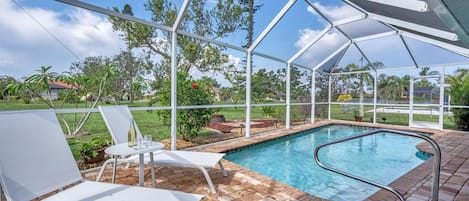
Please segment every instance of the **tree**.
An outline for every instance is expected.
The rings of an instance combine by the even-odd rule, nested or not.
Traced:
[[[7,86],[8,90],[14,93],[18,94],[25,91],[32,93],[35,97],[39,98],[42,102],[46,103],[50,108],[55,108],[55,106],[51,94],[51,90],[49,86],[49,83],[53,82],[59,79],[59,74],[55,72],[48,71],[53,67],[51,66],[41,66],[39,70],[36,70],[37,73],[32,75],[25,79],[24,83],[14,83]],[[46,97],[42,96],[44,91]]]
[[[427,78],[420,78],[422,79],[415,83],[415,87],[434,87],[435,85],[436,84],[429,82]],[[420,76],[422,76],[437,75],[438,73],[438,71],[430,71],[430,67],[422,67],[419,73]]]
[[[387,76],[384,74],[380,74],[378,78],[378,89],[382,90],[379,94],[379,97],[383,99],[388,103],[389,100],[393,100],[400,95],[400,89],[401,91],[400,82],[400,78],[396,76]]]
[[[66,74],[59,74],[55,72],[50,72],[51,66],[42,66],[37,72],[37,73],[30,76],[22,83],[16,83],[8,85],[8,90],[13,93],[21,93],[30,92],[33,96],[37,98],[42,102],[48,105],[52,109],[62,108],[64,104],[67,100],[62,100],[62,104],[56,105],[52,98],[51,94],[50,83],[59,80],[67,83],[73,86],[71,90],[67,91],[68,95],[64,95],[69,98],[71,93],[88,94],[84,92],[79,91],[84,90],[90,92],[95,89],[93,95],[95,98],[94,102],[91,104],[90,108],[95,108],[97,104],[100,100],[104,93],[108,80],[114,73],[112,65],[108,64],[91,76]],[[68,135],[75,135],[79,133],[91,114],[90,111],[81,117],[76,127],[72,129],[70,125],[62,115],[59,115],[67,130]],[[44,93],[46,97],[43,96]]]
[[[5,76],[0,76],[0,99],[6,100],[7,99],[9,94],[11,94],[8,89],[8,85],[17,83],[16,79],[10,76],[4,75]]]
[[[290,72],[290,91],[291,99],[294,100],[299,100],[300,98],[309,97],[310,95],[309,90],[310,92],[311,86],[311,76],[307,77],[307,72],[305,71],[300,71],[299,68],[292,66]],[[277,72],[281,80],[286,80],[286,69],[284,68],[279,70]],[[281,87],[277,90],[282,91],[286,91],[286,81],[282,81],[280,84]],[[307,83],[307,84],[302,83],[302,79],[306,79]]]
[[[461,105],[465,106],[469,105],[469,69],[458,69],[455,75],[448,77],[448,81],[451,85],[450,89],[451,99],[451,105]],[[453,119],[458,128],[465,130],[469,130],[469,109],[465,108],[452,108],[453,115]]]
[[[130,51],[122,51],[121,53],[115,56],[112,61],[114,63],[116,72],[117,72],[117,76],[114,82],[115,86],[114,87],[116,91],[120,91],[122,93],[116,93],[114,96],[117,103],[122,98],[125,93],[127,93],[129,97],[130,103],[133,103],[134,97],[138,91],[133,90],[138,88],[139,83],[135,83],[135,81],[143,79],[143,75],[147,74],[151,66],[147,65],[149,62],[145,62],[143,58],[138,57],[134,57]]]
[[[178,72],[177,77],[177,105],[210,105],[214,103],[213,93],[210,91],[205,82],[198,80],[194,80],[186,72]],[[190,141],[197,137],[200,131],[209,121],[211,116],[214,112],[214,109],[208,108],[198,108],[196,109],[181,109],[177,110],[177,130],[179,134],[181,134],[184,140]],[[169,106],[171,103],[171,89],[170,80],[168,79],[162,89],[160,90],[152,101],[151,104],[158,102],[161,106]],[[165,110],[157,112],[160,118],[162,118],[165,122],[169,121],[171,111]]]
[[[214,39],[224,37],[229,33],[233,32],[242,27],[244,20],[242,7],[233,0],[218,0],[217,5],[206,11],[206,0],[193,0],[180,26],[181,30],[194,33],[207,38]],[[179,52],[178,63],[178,71],[188,72],[192,68],[196,68],[203,72],[214,70],[220,70],[227,61],[228,56],[221,53],[221,47],[214,46],[209,43],[185,36],[178,35],[177,46]],[[170,49],[171,33],[159,31],[145,25],[140,24],[113,17],[110,17],[114,30],[125,32],[121,37],[127,40],[130,47],[143,47],[147,48],[152,52],[162,57],[159,67],[163,67],[167,70],[171,54]],[[152,20],[158,24],[170,26],[174,24],[178,11],[176,6],[172,1],[164,0],[150,0],[145,5],[146,9],[150,11],[152,16]],[[132,14],[129,12],[124,12],[130,10],[127,4],[121,13],[128,14]],[[117,12],[119,9],[114,8]]]
[[[347,79],[349,85],[347,86],[353,89],[358,89],[359,101],[360,105],[359,106],[359,115],[360,117],[364,117],[364,104],[363,106],[365,90],[365,85],[370,86],[368,85],[372,85],[373,81],[373,77],[368,73],[354,73],[352,74],[348,74],[346,77],[346,81]],[[375,69],[383,65],[381,62],[373,62],[375,63],[368,64],[362,68],[355,64],[348,64],[344,69],[345,72],[351,72],[366,69],[371,70],[373,66]]]
[[[254,14],[264,5],[260,4],[255,5],[255,0],[239,0],[239,1],[244,7],[244,12],[247,13],[246,20],[247,21],[246,26],[242,28],[247,31],[245,39],[246,43],[242,47],[247,48],[251,46],[253,41],[254,29],[254,22],[255,24],[254,18]]]
[[[268,71],[264,68],[257,71],[257,72],[252,75],[252,87],[251,85],[252,91],[251,95],[253,101],[264,101],[267,99],[271,99],[280,100],[284,99],[285,95],[285,91],[280,90],[283,81],[281,79],[278,74],[273,71]]]

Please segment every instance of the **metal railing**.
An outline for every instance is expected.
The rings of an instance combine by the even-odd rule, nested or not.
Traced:
[[[388,186],[377,183],[361,177],[350,174],[334,168],[329,167],[323,164],[319,159],[318,154],[320,149],[327,146],[359,138],[384,132],[389,133],[406,136],[414,137],[422,139],[426,141],[431,145],[434,150],[433,157],[433,166],[432,189],[432,194],[431,201],[438,201],[439,183],[440,171],[441,157],[441,153],[439,145],[431,138],[423,134],[414,133],[410,132],[388,129],[378,129],[376,130],[372,130],[361,134],[348,137],[320,145],[315,149],[314,154],[315,160],[317,164],[321,167],[325,169],[342,175],[351,178],[374,186],[388,191],[392,193],[397,196],[401,201],[405,200],[403,196],[399,192]]]

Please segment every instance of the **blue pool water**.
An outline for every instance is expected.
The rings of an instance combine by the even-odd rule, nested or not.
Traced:
[[[315,147],[321,144],[341,138],[361,133],[372,128],[337,125],[332,125],[314,129],[290,136],[229,152],[225,158],[235,163],[316,196],[327,199],[343,201],[363,200],[380,189],[322,169],[315,163],[313,154]],[[422,154],[415,147],[421,140],[408,137],[383,133],[323,148],[319,153],[320,160],[331,167],[384,184],[388,184],[425,161],[430,156]]]

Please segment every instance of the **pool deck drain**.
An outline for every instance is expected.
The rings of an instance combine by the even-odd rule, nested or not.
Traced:
[[[256,200],[276,201],[281,200],[323,200],[265,176],[261,175],[231,162],[224,160],[223,162],[229,174],[226,178],[219,169],[210,170],[209,173],[217,189],[218,193],[211,193],[201,172],[195,169],[187,168],[161,167],[157,168],[157,188],[178,190],[186,192],[202,194],[207,196],[202,200],[231,200],[235,201]],[[334,120],[335,121],[322,121],[313,125],[309,124],[278,132],[274,132],[249,138],[242,138],[195,149],[195,151],[223,152],[299,132],[305,130],[331,124],[341,124],[372,127],[376,127],[434,133],[432,138],[436,139],[442,150],[442,163],[440,183],[440,200],[446,201],[451,200],[463,201],[469,200],[469,133],[446,131],[439,131],[423,129],[415,129],[404,126],[399,126],[379,124],[360,123]],[[407,199],[417,201],[429,200],[431,186],[432,158],[393,182],[391,186],[402,192]],[[117,183],[129,184],[134,185],[138,183],[138,169],[135,165],[128,169],[119,166]],[[392,194],[384,191],[379,191],[367,199],[372,201],[397,200]],[[151,179],[150,168],[145,168],[145,186],[151,186]],[[110,182],[111,170],[105,171],[104,181]],[[430,152],[428,145],[423,143],[418,146],[419,149]],[[97,174],[92,172],[83,176],[89,179],[94,179]]]

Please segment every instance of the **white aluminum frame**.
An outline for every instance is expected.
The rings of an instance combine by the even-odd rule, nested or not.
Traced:
[[[393,1],[385,0],[367,0],[370,1],[382,4],[411,10],[420,12],[424,12],[429,11],[429,7],[426,2],[418,0],[391,0]]]
[[[184,0],[182,7],[178,15],[172,28],[171,57],[171,150],[176,150],[177,128],[176,121],[177,123],[177,31],[180,24],[188,7],[190,3],[190,0]]]
[[[176,150],[176,114],[179,109],[246,107],[246,137],[250,137],[251,108],[257,106],[286,106],[286,127],[290,129],[290,114],[292,105],[311,105],[311,123],[315,123],[315,105],[328,104],[328,119],[331,119],[331,105],[340,103],[332,102],[331,95],[331,76],[360,73],[375,73],[373,104],[367,103],[361,104],[374,106],[374,123],[376,123],[376,105],[384,105],[377,102],[377,78],[378,72],[391,71],[399,69],[411,70],[411,79],[414,80],[414,72],[419,66],[407,44],[403,36],[410,37],[445,49],[469,58],[469,49],[464,48],[416,34],[400,30],[389,24],[407,28],[423,33],[450,40],[458,40],[459,36],[453,33],[404,21],[371,13],[366,11],[347,0],[342,1],[361,12],[362,14],[335,21],[330,20],[309,0],[303,0],[320,15],[329,24],[315,36],[308,44],[286,60],[255,51],[257,47],[298,0],[289,0],[254,41],[250,47],[245,48],[216,40],[206,38],[196,34],[187,32],[178,28],[191,1],[185,0],[172,27],[163,25],[117,12],[77,0],[55,0],[63,3],[111,16],[150,26],[163,31],[171,32],[172,36],[171,41],[171,106],[164,106],[131,108],[131,110],[171,110],[171,149]],[[200,105],[178,106],[176,94],[177,73],[177,38],[178,34],[236,50],[246,53],[247,60],[246,73],[246,104],[214,105]],[[352,43],[357,48],[365,60],[370,64],[372,63],[357,43],[363,41],[395,35],[398,34],[414,64],[412,67],[401,67],[385,69],[373,69],[362,71],[332,73]],[[251,104],[252,82],[252,57],[255,55],[286,64],[286,103],[260,104]],[[294,62],[326,34],[335,28],[349,40],[315,66],[304,66]],[[292,65],[312,71],[311,82],[311,103],[291,103],[291,69]],[[390,31],[352,39],[345,33],[338,26],[358,21],[365,19],[374,19],[394,30]],[[316,74],[324,64],[341,52],[343,53],[329,73],[328,102],[316,102]],[[413,108],[413,82],[411,82],[409,99],[409,126],[412,120]],[[98,109],[62,109],[55,112],[59,113],[88,112],[98,112]],[[444,107],[455,108],[459,106],[444,106],[442,99],[445,91],[440,89],[440,112]],[[429,5],[435,10],[441,0],[429,0]],[[469,64],[469,61],[455,64],[435,65],[431,66],[440,67],[454,65]],[[445,11],[436,15],[447,16],[449,12]],[[452,31],[461,31],[461,27],[457,27]],[[460,39],[469,42],[469,37]],[[444,84],[444,74],[441,80]]]

